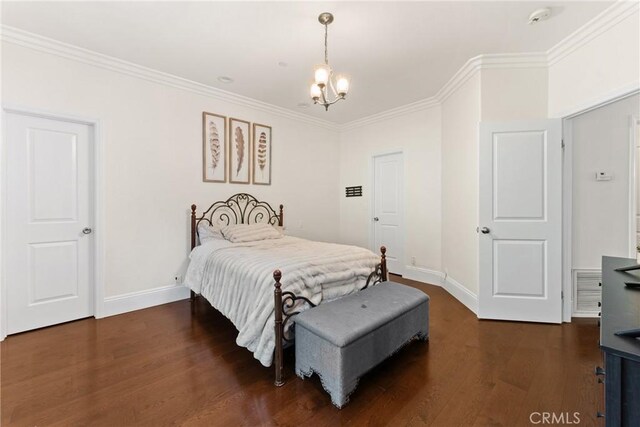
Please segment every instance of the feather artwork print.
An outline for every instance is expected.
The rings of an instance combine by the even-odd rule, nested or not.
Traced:
[[[266,185],[271,185],[271,177],[272,161],[271,157],[272,153],[272,128],[266,125],[254,123],[253,125],[252,140],[252,158],[253,184]]]
[[[237,170],[236,172],[238,176],[242,167],[244,158],[245,144],[243,131],[240,127],[236,127],[235,132],[235,138],[237,157]]]
[[[228,149],[228,136],[227,117],[218,114],[207,112],[202,112],[202,170],[203,182],[210,182],[223,183],[227,181]]]
[[[214,122],[210,120],[209,129],[209,145],[211,156],[211,163],[212,169],[214,172],[219,163],[221,150],[220,149],[220,143],[218,131],[216,126]]]
[[[266,165],[267,157],[267,141],[265,132],[261,132],[258,143],[257,153],[257,157],[258,165],[260,169],[262,174],[264,174],[264,169]]]

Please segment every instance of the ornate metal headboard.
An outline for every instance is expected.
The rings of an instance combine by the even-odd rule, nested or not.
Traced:
[[[269,203],[257,200],[255,197],[247,193],[238,193],[228,198],[227,200],[215,202],[197,218],[196,213],[196,204],[191,205],[191,248],[193,249],[196,245],[197,228],[201,221],[205,221],[210,225],[217,224],[222,225],[267,223],[273,225],[283,226],[283,205],[279,204],[279,214],[274,210]]]

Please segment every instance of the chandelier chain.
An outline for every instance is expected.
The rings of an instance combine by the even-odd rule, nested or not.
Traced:
[[[325,36],[324,40],[325,56],[325,64],[328,65],[328,24],[325,23]]]

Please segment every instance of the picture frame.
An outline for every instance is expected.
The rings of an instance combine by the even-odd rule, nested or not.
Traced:
[[[229,182],[233,183],[250,184],[251,146],[250,122],[234,118],[229,118]]]
[[[272,129],[270,126],[254,123],[253,126],[253,171],[252,176],[253,180],[253,184],[260,185],[271,185],[272,146]]]
[[[227,178],[227,117],[218,114],[207,112],[202,112],[203,140],[203,182],[212,182],[225,183]]]

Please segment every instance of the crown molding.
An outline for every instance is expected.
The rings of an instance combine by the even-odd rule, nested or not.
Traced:
[[[482,69],[506,69],[529,68],[543,68],[547,67],[547,57],[545,52],[534,52],[533,53],[489,54],[479,55],[468,60],[436,94],[435,97],[441,104],[457,90],[478,72]]]
[[[443,102],[477,73],[480,69],[482,55],[472,58],[467,61],[450,79],[436,94],[435,97],[440,103],[445,103]]]
[[[351,130],[372,123],[439,106],[451,95],[482,69],[502,68],[507,69],[549,67],[599,35],[607,31],[639,10],[639,2],[631,0],[619,0],[564,39],[545,52],[501,54],[484,54],[469,59],[434,96],[358,119],[342,124],[338,124],[261,101],[216,88],[89,50],[12,27],[0,25],[0,40],[61,57],[74,60],[105,69],[118,72],[152,82],[165,85],[262,111],[335,131]]]
[[[468,60],[437,93],[436,95],[416,102],[388,110],[346,123],[340,126],[339,131],[351,130],[372,123],[439,106],[453,93],[457,90],[481,69],[493,69],[502,68],[506,69],[521,68],[542,68],[547,67],[547,58],[544,52],[534,53],[496,54],[479,55]]]
[[[262,111],[331,130],[337,131],[340,126],[334,123],[261,101],[193,81],[116,58],[16,28],[4,25],[0,27],[0,40],[49,54],[135,77],[151,82],[156,83],[224,101]]]
[[[633,1],[619,0],[611,6],[606,9],[547,51],[549,65],[552,65],[576,50],[593,39],[612,28],[635,13],[639,11],[639,1]]]
[[[384,111],[345,123],[339,126],[339,131],[345,131],[354,129],[373,123],[412,113],[418,111],[426,110],[441,105],[435,97],[431,97],[422,100]]]
[[[482,62],[482,55],[469,59],[434,96],[403,106],[388,110],[343,124],[340,128],[340,131],[351,130],[377,121],[390,119],[396,117],[413,112],[441,105],[444,101],[447,98],[467,81],[479,70]]]
[[[607,31],[639,10],[639,1],[619,0],[571,34],[551,48],[546,52],[505,54],[487,54],[474,57],[468,60],[434,96],[420,101],[353,121],[340,126],[340,130],[352,129],[378,120],[390,118],[421,109],[410,106],[424,104],[430,108],[441,104],[470,79],[481,69],[498,68],[545,68],[557,62],[594,38]]]
[[[486,54],[475,57],[480,59],[480,68],[546,68],[548,65],[547,56],[546,52],[528,52],[526,53],[487,54]]]

